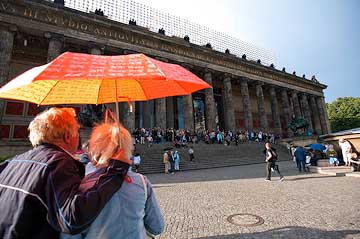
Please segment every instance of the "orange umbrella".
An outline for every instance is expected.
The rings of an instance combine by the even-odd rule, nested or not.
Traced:
[[[0,98],[22,100],[41,105],[68,104],[98,104],[127,101],[142,101],[170,96],[182,95],[186,95],[196,91],[211,87],[211,86],[189,71],[178,65],[161,62],[153,59],[142,54],[135,54],[115,56],[104,56],[66,52],[61,55],[48,64],[30,69],[9,82],[0,89]]]

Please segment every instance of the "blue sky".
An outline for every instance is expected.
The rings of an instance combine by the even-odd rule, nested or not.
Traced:
[[[333,102],[336,98],[349,96],[360,97],[360,1],[356,0],[231,0],[183,0],[179,1],[161,0],[135,0],[142,3],[181,17],[219,31],[223,32],[247,42],[272,50],[276,53],[276,68],[286,67],[287,72],[297,71],[297,75],[305,74],[308,79],[315,74],[317,79],[322,83],[328,85],[328,89],[324,90],[326,102]]]

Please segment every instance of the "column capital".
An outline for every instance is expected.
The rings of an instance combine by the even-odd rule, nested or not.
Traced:
[[[180,63],[181,66],[190,71],[190,70],[194,68],[194,66],[190,64],[186,63]]]
[[[204,71],[203,69],[204,74],[208,73],[213,74],[215,73],[215,71],[209,68],[204,68]]]

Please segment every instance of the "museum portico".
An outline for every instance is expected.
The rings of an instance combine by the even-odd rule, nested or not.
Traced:
[[[330,129],[326,111],[323,91],[326,87],[315,79],[311,80],[278,70],[272,66],[265,66],[260,62],[252,61],[229,54],[216,51],[210,48],[193,44],[183,39],[152,32],[143,27],[125,24],[109,20],[105,17],[81,12],[52,3],[38,0],[33,1],[16,0],[1,2],[0,7],[0,85],[4,84],[10,79],[30,68],[47,63],[65,51],[110,55],[126,54],[141,52],[153,58],[172,63],[180,64],[210,84],[213,87],[187,96],[171,97],[144,102],[132,102],[135,111],[129,112],[127,103],[121,103],[121,117],[124,124],[130,130],[140,127],[183,128],[193,131],[208,129],[245,130],[273,132],[283,137],[288,137],[293,135],[287,127],[293,116],[305,118],[309,123],[309,129],[318,135],[329,133]],[[0,141],[23,141],[27,136],[27,125],[40,109],[34,104],[10,100],[1,100],[0,107],[1,120],[0,129]],[[85,106],[75,105],[79,112]]]

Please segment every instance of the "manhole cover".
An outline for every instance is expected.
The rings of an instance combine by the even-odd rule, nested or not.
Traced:
[[[227,221],[233,224],[246,227],[251,227],[260,225],[264,223],[264,219],[256,215],[250,214],[232,214],[234,215],[230,215],[227,219]]]

